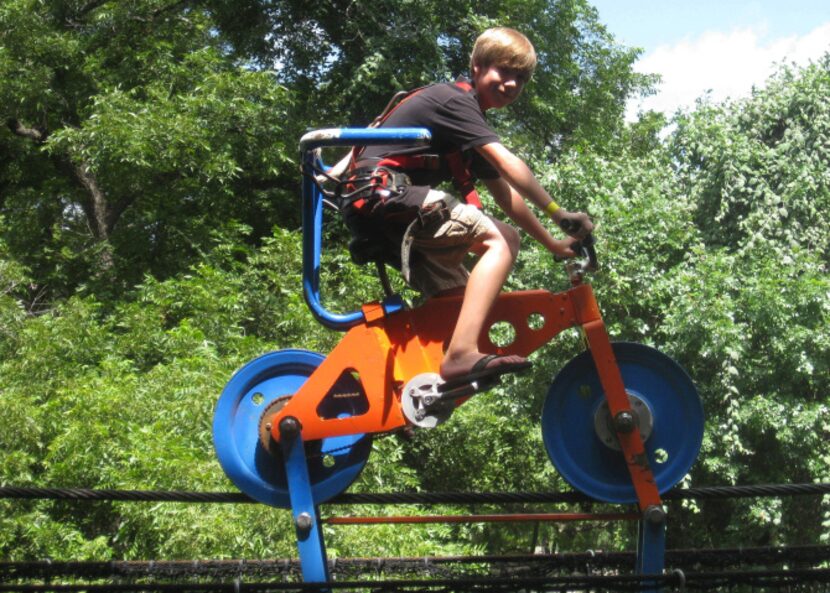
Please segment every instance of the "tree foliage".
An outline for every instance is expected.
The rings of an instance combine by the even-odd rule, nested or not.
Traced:
[[[503,22],[527,29],[544,56],[536,81],[515,113],[500,124],[538,149],[556,152],[573,143],[596,141],[618,127],[625,98],[647,87],[647,79],[630,70],[637,53],[617,46],[584,0],[565,0],[555,3],[337,2],[309,3],[264,0],[188,2],[169,0],[124,1],[10,0],[0,10],[0,111],[7,128],[0,132],[0,186],[10,227],[5,240],[18,258],[36,272],[34,292],[63,299],[82,286],[116,296],[139,281],[145,272],[165,278],[198,261],[214,230],[236,220],[253,227],[252,244],[277,225],[287,229],[297,224],[295,142],[306,126],[364,124],[374,117],[394,92],[466,72],[467,53],[476,34],[489,23]]]
[[[563,146],[586,141],[602,146],[604,137],[619,126],[627,97],[648,90],[653,78],[635,73],[631,67],[639,52],[617,44],[598,19],[597,11],[584,0],[458,1],[338,0],[311,4],[298,1],[246,0],[242,2],[216,2],[212,4],[220,28],[228,33],[236,46],[257,57],[260,63],[277,65],[280,80],[302,90],[300,100],[309,107],[307,113],[316,123],[365,125],[379,113],[394,91],[412,88],[469,73],[469,52],[477,35],[488,26],[503,25],[516,27],[529,35],[541,57],[540,66],[523,99],[508,118],[511,127],[521,127],[523,140],[535,147],[559,151]]]
[[[570,209],[588,209],[596,220],[602,268],[593,280],[612,337],[652,344],[681,361],[700,389],[708,419],[703,452],[684,485],[830,481],[830,368],[830,220],[830,56],[803,69],[785,68],[745,101],[700,105],[672,119],[673,129],[663,140],[664,117],[647,113],[634,125],[621,120],[626,97],[648,90],[651,79],[632,72],[636,51],[619,46],[584,0],[513,2],[296,2],[289,0],[111,1],[7,0],[0,10],[0,229],[0,484],[135,489],[227,490],[231,487],[215,460],[210,437],[212,406],[234,369],[267,350],[298,347],[327,353],[339,338],[313,322],[301,295],[296,142],[306,126],[366,124],[396,91],[463,73],[473,38],[490,24],[510,24],[528,33],[540,52],[540,70],[519,104],[494,120],[510,146],[529,159],[547,187]],[[0,501],[0,554],[9,559],[272,557],[294,554],[288,515],[254,506]],[[531,373],[470,401],[447,424],[406,441],[382,437],[354,491],[567,489],[543,453],[538,417],[551,378],[582,346],[576,333],[566,333],[542,350]],[[814,542],[830,538],[830,506],[767,499],[672,506],[669,542],[703,546]],[[532,537],[529,527],[442,526],[402,528],[340,528],[326,531],[330,553],[343,556],[525,551]],[[349,264],[340,224],[331,220],[323,268],[325,298],[344,310],[378,296],[370,271]],[[631,547],[633,534],[624,526],[599,530],[567,526],[542,530],[545,542],[558,549]],[[510,282],[512,288],[566,288],[565,275],[539,249],[526,244]]]
[[[17,0],[4,3],[0,13],[0,111],[7,126],[0,136],[0,182],[3,210],[9,222],[5,235],[10,250],[34,271],[37,287],[56,297],[65,297],[84,284],[117,294],[139,281],[145,272],[163,276],[185,269],[210,242],[210,232],[240,219],[247,222],[263,236],[278,219],[291,226],[298,220],[289,206],[297,186],[292,149],[299,130],[291,116],[291,92],[275,83],[272,73],[251,70],[228,58],[207,11],[188,7],[186,2],[80,2]]]

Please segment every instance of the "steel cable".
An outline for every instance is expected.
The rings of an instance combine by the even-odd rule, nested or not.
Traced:
[[[559,503],[571,503],[598,502],[579,492],[520,492],[516,493],[500,492],[483,493],[461,492],[426,493],[419,492],[403,493],[343,493],[327,501],[327,505],[371,504],[461,504]],[[221,492],[157,491],[68,488],[46,488],[3,486],[0,490],[0,498],[15,499],[36,499],[100,501],[182,502],[187,503],[256,503],[244,493]],[[709,500],[749,497],[780,497],[830,494],[830,483],[806,483],[802,484],[781,484],[704,487],[671,490],[662,495],[666,501],[686,499]]]
[[[799,570],[763,570],[702,573],[686,573],[675,571],[669,574],[641,575],[583,575],[548,577],[502,578],[485,577],[454,579],[413,579],[346,581],[332,581],[325,583],[245,582],[238,578],[234,582],[210,583],[127,583],[55,585],[51,584],[11,585],[0,585],[0,592],[60,592],[64,593],[109,591],[134,592],[142,591],[185,592],[205,592],[244,591],[249,592],[290,591],[351,590],[382,592],[452,591],[456,592],[477,591],[493,593],[529,589],[540,591],[587,591],[599,588],[610,591],[637,591],[643,588],[671,587],[698,590],[716,590],[743,585],[766,588],[775,587],[789,591],[796,584],[800,591],[814,590],[807,588],[809,584],[820,584],[822,592],[830,581],[830,569],[803,569]]]
[[[0,562],[0,580],[65,577],[88,578],[122,578],[163,577],[167,578],[222,577],[273,577],[299,574],[300,564],[295,558],[270,560],[117,561],[73,561],[69,562],[45,561]],[[490,565],[490,573],[498,573],[505,565],[518,565],[535,570],[556,570],[628,568],[634,564],[635,552],[599,552],[542,554],[455,556],[393,558],[342,558],[329,560],[331,572],[336,574],[431,572],[438,566],[455,567]],[[729,566],[772,565],[787,563],[810,564],[815,565],[830,561],[830,545],[805,545],[798,546],[709,549],[684,549],[666,550],[666,565],[671,567],[720,568]]]

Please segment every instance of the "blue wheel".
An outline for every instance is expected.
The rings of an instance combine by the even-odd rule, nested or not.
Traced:
[[[548,392],[542,414],[542,429],[545,446],[551,460],[558,471],[574,488],[600,501],[616,503],[630,503],[638,501],[627,467],[615,438],[609,439],[603,418],[605,398],[590,351],[573,358],[558,374]],[[686,372],[671,358],[650,347],[632,343],[614,343],[613,348],[632,407],[638,414],[641,432],[647,434],[645,445],[649,462],[661,494],[670,489],[687,474],[697,457],[702,443],[704,420],[702,405],[696,389]]]
[[[259,501],[276,507],[291,508],[284,463],[279,445],[270,441],[266,427],[269,414],[273,415],[292,397],[325,358],[321,354],[302,350],[282,350],[266,354],[248,363],[235,373],[224,389],[218,401],[214,415],[213,436],[217,456],[225,473],[242,492]],[[350,435],[305,443],[314,502],[319,504],[346,490],[363,468],[371,452],[371,435]],[[324,417],[346,417],[366,412],[366,399],[351,397],[330,397],[324,399],[317,411]],[[362,387],[356,379],[346,372],[333,388],[332,393],[362,394]]]

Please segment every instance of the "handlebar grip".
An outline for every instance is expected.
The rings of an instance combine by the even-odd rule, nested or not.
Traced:
[[[595,239],[593,235],[589,234],[581,240],[575,242],[571,244],[571,249],[576,253],[585,257],[589,260],[589,268],[592,270],[596,270],[598,266],[598,262],[595,247]]]
[[[581,243],[582,246],[586,248],[592,248],[595,244],[595,239],[593,235],[594,234],[588,234],[587,236],[582,239],[582,240],[577,242],[577,243]]]
[[[565,232],[569,234],[573,233],[578,232],[582,225],[580,221],[566,218],[559,221],[559,227]]]

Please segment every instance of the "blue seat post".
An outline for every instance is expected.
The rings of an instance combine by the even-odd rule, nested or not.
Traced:
[[[312,313],[318,321],[328,328],[343,331],[364,322],[363,312],[359,310],[344,314],[330,311],[322,305],[320,292],[320,267],[322,248],[322,233],[324,198],[320,189],[311,177],[315,169],[323,167],[315,153],[316,148],[374,145],[397,145],[408,146],[428,144],[431,137],[429,131],[423,128],[386,128],[382,129],[360,128],[340,128],[319,130],[307,133],[300,140],[301,163],[305,174],[303,178],[302,189],[303,267],[303,279],[304,297]],[[404,308],[399,298],[387,298],[383,304],[388,315]]]

